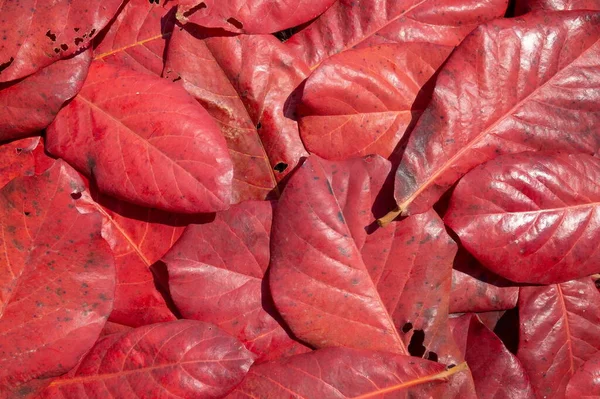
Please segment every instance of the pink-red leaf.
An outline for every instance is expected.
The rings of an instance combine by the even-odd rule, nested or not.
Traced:
[[[597,61],[600,56],[600,14],[580,12],[567,12],[548,14],[530,14],[520,18],[496,20],[478,27],[451,56],[440,72],[432,100],[413,130],[396,175],[395,195],[399,208],[381,223],[385,223],[400,213],[411,214],[426,211],[463,175],[472,168],[503,153],[512,153],[530,150],[563,150],[593,154],[600,146],[598,131],[600,124],[600,91],[595,90],[595,82],[600,79],[600,70]]]
[[[81,214],[76,207],[84,186],[76,172],[62,161],[58,161],[46,172],[40,176],[16,178],[0,191],[0,398],[11,398],[28,395],[41,380],[63,374],[75,366],[80,358],[95,342],[112,308],[115,283],[114,261],[108,245],[100,236],[101,218],[97,213]]]
[[[549,12],[553,11],[572,10],[600,10],[600,0],[517,0],[515,6],[515,15],[521,15],[538,10],[544,10]]]
[[[37,147],[41,138],[38,136],[14,141],[9,143],[0,144],[0,189],[14,178],[27,175],[33,175],[35,170],[35,160],[33,152]]]
[[[47,127],[52,121],[64,103],[76,95],[81,88],[86,77],[91,60],[91,49],[64,60],[60,60],[21,80],[5,83],[0,83],[0,107],[4,110],[0,114],[0,141],[9,140],[25,137]]]
[[[152,398],[156,399],[179,398],[221,398],[233,389],[242,380],[252,363],[251,353],[246,350],[240,342],[208,323],[186,320],[154,324],[101,338],[75,369],[63,377],[54,380],[44,392],[42,398],[63,399],[81,399],[106,397],[121,398]]]
[[[597,244],[600,240],[600,159],[585,154],[537,153],[527,152],[501,156],[473,170],[458,183],[444,221],[460,236],[463,245],[485,266],[494,272],[512,281],[545,284],[556,283],[591,275],[600,271],[600,252]]]
[[[490,311],[512,309],[517,305],[519,288],[510,282],[486,270],[475,258],[462,248],[460,248],[454,262],[454,268],[452,272],[452,290],[450,296],[450,313],[477,312],[486,312]]]
[[[163,259],[168,266],[170,292],[183,317],[213,323],[242,341],[246,347],[258,356],[257,361],[273,360],[282,356],[305,352],[307,348],[291,339],[277,320],[273,317],[276,313],[264,279],[270,258],[270,239],[272,212],[272,203],[265,201],[259,202],[247,201],[217,214],[214,221],[204,224],[194,224],[187,227],[182,237]]]
[[[600,397],[600,353],[597,353],[583,364],[571,378],[568,385],[567,385],[565,398],[569,399],[576,399]]]
[[[218,123],[225,137],[234,164],[233,189],[233,203],[253,199],[265,199],[272,191],[278,197],[277,183],[295,168],[301,157],[308,155],[299,136],[297,123],[289,118],[292,107],[287,99],[308,74],[308,68],[297,59],[273,36],[224,36],[201,39],[205,33],[189,25],[183,30],[175,30],[169,45],[166,67],[166,77],[176,80],[181,79],[185,88],[202,104]]]
[[[518,356],[529,376],[537,398],[563,398],[568,382],[578,368],[600,350],[600,311],[597,305],[600,301],[600,294],[589,277],[560,284],[540,287],[525,287],[520,289],[519,305],[520,333]]]
[[[209,114],[180,87],[157,77],[127,69],[93,61],[87,79],[81,91],[59,114],[47,131],[46,147],[49,152],[64,159],[86,175],[93,178],[102,192],[139,205],[186,213],[209,212],[228,208],[231,198],[232,165],[223,136]]]
[[[469,314],[451,320],[452,330],[456,341],[462,350],[474,380],[478,398],[511,399],[533,399],[535,396],[527,374],[517,357],[508,351],[500,339],[481,322],[475,315]]]
[[[104,28],[117,11],[123,0],[106,0],[99,2],[90,2],[86,0],[79,0],[48,2],[32,0],[21,0],[17,1],[5,1],[0,4],[0,24],[3,28],[0,43],[0,82],[6,82],[27,76],[49,65],[58,60],[77,53],[88,46],[93,37]]]
[[[255,34],[272,33],[300,25],[315,18],[332,5],[337,0],[229,0],[225,1],[219,0],[179,0],[177,15],[179,22],[184,23],[191,22],[208,28],[220,28],[233,32]]]
[[[173,30],[175,19],[175,8],[170,1],[161,1],[159,5],[147,0],[129,0],[112,23],[95,40],[94,59],[116,65],[124,66],[142,72],[149,72],[159,76],[163,72],[165,49]]]
[[[337,0],[326,12],[304,29],[287,41],[286,45],[295,51],[308,66],[314,68],[326,58],[348,49],[370,47],[376,44],[408,42],[425,42],[449,46],[457,46],[470,31],[483,22],[503,16],[508,3],[506,0],[486,0],[474,2],[470,0],[362,0],[358,2],[343,0]]]
[[[469,371],[464,362],[448,370],[441,364],[408,356],[382,352],[375,352],[345,348],[326,348],[309,353],[258,365],[251,367],[245,379],[226,399],[260,398],[265,399],[296,398],[345,399],[435,397],[472,399],[475,395],[461,395],[462,379]]]
[[[424,87],[451,52],[454,47],[422,43],[380,44],[370,48],[346,51],[328,59],[307,79],[299,106],[299,124],[302,140],[309,151],[325,159],[340,160],[355,156],[361,156],[375,153],[388,158],[413,121],[419,116],[427,104],[427,95],[417,98],[421,90],[429,90]]]

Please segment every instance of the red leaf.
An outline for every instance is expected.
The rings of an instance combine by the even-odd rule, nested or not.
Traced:
[[[184,86],[207,110],[218,123],[226,139],[234,166],[233,189],[233,203],[251,199],[265,199],[273,190],[278,197],[277,183],[295,168],[301,157],[308,155],[299,137],[297,122],[288,118],[293,105],[288,104],[291,93],[304,79],[308,73],[306,66],[292,56],[288,50],[273,36],[256,36],[212,37],[202,40],[203,32],[188,25],[187,29],[175,31],[169,45],[166,68],[166,77],[176,80],[180,77]]]
[[[404,43],[391,45],[382,45],[356,50],[346,51],[328,59],[307,79],[299,108],[300,119],[299,124],[302,139],[309,151],[326,159],[339,160],[375,153],[387,158],[391,155],[394,149],[415,118],[419,116],[427,104],[427,98],[417,98],[421,90],[429,91],[424,86],[452,51],[453,47],[421,43]]]
[[[87,79],[80,93],[59,114],[48,130],[46,145],[49,152],[64,159],[86,175],[94,178],[101,191],[139,205],[186,213],[209,212],[228,208],[231,196],[231,162],[222,136],[212,119],[183,89],[157,77],[102,63],[93,62]]]
[[[1,234],[0,249],[0,397],[9,398],[32,393],[41,380],[63,374],[76,365],[79,359],[95,342],[112,308],[115,279],[113,258],[109,248],[100,235],[101,217],[97,214],[81,214],[76,208],[78,201],[77,196],[85,187],[76,172],[62,161],[57,161],[54,166],[42,175],[15,179],[0,191],[0,228]]]
[[[367,235],[367,227],[373,220],[371,208],[390,167],[388,162],[377,156],[335,163],[311,156],[291,178],[281,198],[274,217],[270,285],[276,306],[297,337],[317,347],[340,346],[404,353],[410,342],[418,356],[439,357],[449,364],[457,355],[446,325],[452,261],[457,247],[447,235],[440,219],[432,212],[398,223],[395,230],[383,228]],[[425,286],[431,295],[419,296]]]
[[[246,347],[258,356],[257,361],[270,360],[298,353],[306,352],[307,348],[292,340],[274,317],[276,313],[263,278],[269,264],[270,254],[269,246],[272,214],[272,203],[248,201],[232,207],[228,211],[217,213],[215,220],[209,223],[188,226],[181,238],[163,259],[169,269],[169,281],[172,297],[183,317],[213,323],[242,341]]]
[[[95,39],[94,59],[120,66],[124,66],[142,72],[149,72],[159,76],[163,72],[165,48],[173,30],[175,19],[175,9],[169,1],[163,1],[160,5],[148,0],[129,0],[113,22]]]
[[[35,137],[27,138],[0,145],[0,189],[14,178],[27,175],[33,175],[35,170],[35,160],[32,153],[40,141],[40,137]]]
[[[545,284],[555,283],[590,275],[600,270],[600,252],[597,245],[600,235],[600,159],[584,154],[551,154],[525,153],[501,156],[475,169],[461,180],[455,189],[445,221],[460,237],[464,247],[479,259],[490,270],[512,281]]]
[[[515,399],[536,398],[526,372],[516,356],[509,352],[499,338],[485,326],[481,322],[476,316],[471,314],[452,319],[450,323],[453,331],[455,340],[461,347],[475,383],[478,398],[498,398]]]
[[[102,236],[109,244],[115,257],[116,274],[117,280],[114,306],[109,321],[135,327],[160,322],[175,320],[175,316],[167,306],[163,297],[156,287],[152,267],[172,246],[183,232],[184,226],[179,215],[167,213],[159,210],[140,207],[105,196],[99,196],[96,203],[86,192],[83,198],[89,207],[103,216]]]
[[[272,33],[300,25],[315,18],[333,4],[336,0],[230,0],[226,1],[216,0],[178,0],[179,5],[176,18],[182,23],[192,22],[192,23],[211,28],[221,28],[232,32],[257,34],[264,33]]]
[[[503,153],[511,153],[529,150],[563,150],[593,154],[600,147],[600,138],[597,131],[600,120],[600,92],[593,89],[594,82],[600,79],[600,70],[595,62],[600,55],[600,15],[580,12],[533,14],[521,18],[497,20],[478,27],[455,51],[440,72],[432,101],[421,117],[412,133],[396,175],[395,197],[398,203],[398,210],[382,220],[383,225],[399,214],[412,214],[426,211],[462,176],[470,169]]]
[[[121,333],[129,331],[130,331],[134,328],[124,325],[107,321],[103,329],[100,334],[100,338],[101,337],[113,334]]]
[[[10,140],[25,137],[46,128],[52,121],[64,103],[76,95],[83,85],[91,60],[91,49],[68,59],[60,60],[21,80],[5,83],[0,83],[0,106],[4,110],[0,115],[0,140]]]
[[[345,0],[337,0],[327,11],[307,27],[293,36],[285,44],[299,54],[302,60],[313,69],[327,57],[352,48],[362,48],[384,43],[424,42],[455,47],[472,30],[482,22],[503,16],[508,3],[506,0],[487,0],[474,2],[469,0],[363,0],[359,3]]]
[[[180,320],[141,327],[123,333],[110,335],[100,339],[82,361],[77,368],[64,377],[55,379],[43,393],[42,398],[75,398],[79,399],[104,397],[127,398],[221,398],[233,389],[242,379],[252,363],[251,354],[236,340],[210,324],[187,320]]]
[[[397,397],[474,398],[474,395],[457,395],[463,385],[455,383],[462,381],[467,369],[465,362],[448,370],[441,364],[413,357],[381,352],[375,352],[345,348],[326,348],[309,353],[258,365],[252,367],[243,381],[226,399],[250,398],[275,399],[291,397],[298,398],[357,399]]]
[[[517,0],[515,7],[515,15],[522,15],[535,10],[557,11],[564,10],[600,10],[600,0]]]
[[[598,397],[600,396],[600,381],[598,377],[600,365],[600,353],[597,353],[583,364],[571,378],[566,389],[566,399],[574,399]]]
[[[597,305],[600,301],[600,294],[590,278],[542,287],[521,287],[519,301],[520,332],[518,356],[529,375],[537,397],[563,397],[568,382],[578,368],[600,350],[600,311]]]
[[[6,82],[27,76],[49,65],[58,60],[72,55],[87,47],[94,36],[107,25],[110,20],[117,12],[122,0],[104,0],[100,2],[90,2],[86,0],[77,0],[54,2],[40,2],[33,0],[22,0],[18,1],[6,1],[0,4],[1,26],[12,27],[3,31],[4,38],[0,42],[0,82]]]
[[[452,272],[452,290],[450,296],[450,313],[477,312],[486,312],[490,311],[511,309],[517,306],[519,288],[508,281],[486,270],[475,258],[462,248],[459,248],[457,256],[454,262],[454,268]]]

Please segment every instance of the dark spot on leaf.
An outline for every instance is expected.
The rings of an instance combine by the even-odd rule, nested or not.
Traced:
[[[79,28],[74,28],[74,31],[77,32],[81,29]]]
[[[408,350],[411,356],[422,357],[425,353],[426,349],[423,344],[424,342],[425,334],[423,330],[414,330],[411,340],[408,346]]]
[[[183,13],[183,16],[187,18],[188,17],[198,11],[202,9],[207,8],[206,4],[203,2],[202,2],[188,10]]]
[[[283,162],[279,162],[274,166],[274,170],[280,173],[284,172],[287,169],[288,165],[288,164]]]
[[[408,333],[413,327],[412,323],[408,322],[404,324],[401,330],[402,330],[403,333]]]
[[[451,369],[457,366],[455,364],[451,364],[447,366],[447,369]]]
[[[331,195],[334,195],[333,189],[331,185],[328,180],[326,180],[326,184],[329,192]]]
[[[60,48],[65,51],[68,50],[68,45],[64,43],[60,45]]]
[[[149,3],[152,4],[154,3],[158,5],[159,4],[159,0],[149,0]]]
[[[82,195],[81,192],[74,192],[76,193],[71,193],[71,198],[75,200],[76,200],[80,199]]]
[[[30,214],[30,212],[29,211],[25,211],[24,214],[25,216],[29,216]]]
[[[344,217],[341,211],[338,211],[337,217],[338,219],[341,223],[345,223]]]
[[[175,78],[171,81],[175,82],[178,81],[182,79],[181,76],[179,76]]]
[[[242,29],[243,28],[243,24],[239,21],[236,19],[232,17],[231,16],[228,20],[227,18],[227,22],[232,25],[238,29]]]
[[[256,126],[257,131],[259,128],[260,130],[262,126],[261,122],[258,122],[258,123]]]
[[[0,64],[0,73],[11,65],[14,60],[14,57],[11,57],[7,62]]]
[[[51,33],[51,30],[49,30],[46,32],[46,36],[51,39],[50,40],[54,42],[55,40],[56,42],[56,34]]]

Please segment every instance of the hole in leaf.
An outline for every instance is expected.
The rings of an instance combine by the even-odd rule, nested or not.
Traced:
[[[423,330],[414,330],[411,340],[408,346],[408,350],[411,356],[422,357],[425,353],[426,349],[423,344],[425,335]]]
[[[179,76],[175,78],[171,81],[175,82],[178,81],[182,79],[181,76]]]
[[[287,168],[288,166],[289,165],[283,162],[279,162],[274,166],[274,170],[280,173],[284,172]]]
[[[427,352],[425,359],[430,360],[436,362],[438,361],[438,357],[437,353],[429,351],[430,352]]]
[[[89,37],[92,37],[96,31],[96,29],[92,29],[89,34]]]
[[[60,51],[60,49],[58,48],[54,48],[54,52],[57,53],[61,52]]]
[[[7,62],[0,64],[0,73],[11,65],[14,60],[14,57],[11,57]]]
[[[401,332],[402,331],[404,333],[408,333],[413,327],[412,323],[408,322],[402,326]]]
[[[63,44],[60,45],[60,48],[65,51],[68,50],[68,45],[63,43]]]
[[[77,37],[74,40],[74,44],[77,45],[78,45],[84,41],[83,38]]]
[[[257,122],[259,123],[256,125],[256,128],[257,130],[261,128],[262,126],[261,122]]]
[[[71,193],[71,198],[75,200],[77,200],[81,198],[82,196],[81,192],[74,192],[76,193]]]
[[[29,211],[25,211],[24,214],[25,216],[29,216],[30,214],[30,212]]]
[[[48,30],[45,35],[49,38],[50,38],[50,40],[54,42],[55,40],[56,42],[56,36],[57,38],[56,34],[51,33],[51,30]]]
[[[16,148],[16,152],[17,154],[21,154],[23,150],[22,148]]]
[[[451,369],[457,366],[455,364],[451,364],[447,366],[447,369]]]
[[[74,28],[74,31],[77,32],[81,29],[79,28]]]
[[[231,17],[232,18],[227,19],[227,22],[232,25],[238,29],[242,29],[243,28],[243,24],[235,18]]]
[[[188,10],[183,13],[183,16],[187,18],[188,17],[199,10],[207,8],[206,4],[203,2],[202,2]]]
[[[152,4],[154,3],[158,5],[159,4],[159,0],[149,0],[149,3]]]

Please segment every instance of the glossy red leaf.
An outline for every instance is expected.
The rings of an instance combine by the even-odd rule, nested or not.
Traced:
[[[462,248],[460,248],[454,262],[454,268],[452,272],[452,290],[450,296],[450,313],[475,312],[487,312],[497,310],[504,310],[516,307],[518,299],[519,288],[509,281],[486,270],[475,258]]]
[[[503,310],[502,311],[498,311],[480,312],[476,313],[477,316],[484,325],[490,330],[494,331],[501,321],[502,317],[504,317],[507,311]]]
[[[470,169],[501,154],[535,150],[561,150],[593,154],[600,146],[600,137],[597,131],[600,121],[600,92],[594,89],[594,82],[600,79],[600,70],[596,64],[600,51],[600,14],[577,12],[548,14],[530,14],[521,18],[501,19],[479,26],[455,51],[440,72],[432,100],[413,130],[396,175],[395,196],[399,208],[382,220],[383,224],[400,214],[412,214],[426,211],[462,176]]]
[[[65,399],[69,398],[78,399],[106,397],[123,398],[221,398],[238,385],[252,364],[252,356],[240,342],[208,323],[186,320],[171,321],[137,328],[120,334],[114,334],[101,338],[85,357],[75,370],[61,378],[55,379],[43,393],[42,398]]]
[[[370,48],[346,51],[328,59],[307,79],[299,106],[299,124],[302,140],[310,152],[326,159],[339,160],[371,154],[378,154],[386,158],[390,156],[398,143],[413,121],[417,118],[427,105],[428,95],[418,97],[421,90],[430,91],[425,85],[452,51],[453,47],[422,43],[381,44]]]
[[[78,0],[51,2],[40,2],[33,0],[20,0],[18,1],[5,1],[0,4],[0,26],[12,28],[2,30],[3,37],[0,43],[0,82],[5,82],[21,78],[31,74],[47,66],[60,59],[65,58],[77,53],[88,46],[90,42],[107,24],[116,13],[123,0],[105,0],[101,2],[90,2],[86,0]]]
[[[184,231],[183,217],[179,215],[137,206],[105,196],[97,196],[95,201],[86,193],[84,199],[91,209],[103,215],[102,237],[109,243],[115,257],[116,274],[117,280],[114,305],[109,321],[135,327],[160,322],[176,320],[157,287],[152,267],[173,245]]]
[[[452,262],[457,246],[447,235],[440,219],[432,212],[398,223],[394,229],[380,229],[371,234],[366,234],[374,219],[372,207],[390,167],[389,162],[377,156],[338,162],[326,161],[312,155],[291,178],[276,208],[273,227],[270,285],[276,306],[294,333],[301,339],[317,347],[340,346],[405,353],[410,343],[418,356],[443,359],[445,363],[456,362],[457,354],[446,326]],[[420,296],[424,286],[431,294]]]
[[[600,159],[584,154],[538,153],[524,153],[501,156],[475,169],[462,179],[455,189],[445,221],[459,236],[464,247],[479,259],[490,270],[512,281],[545,284],[555,283],[590,275],[600,271],[600,252],[597,245],[600,239]]]
[[[44,129],[50,124],[64,103],[76,95],[83,85],[91,60],[91,50],[87,50],[78,55],[66,59],[60,60],[21,80],[5,83],[0,83],[0,106],[3,111],[0,115],[0,140],[10,140],[25,137]]]
[[[226,1],[216,0],[178,0],[179,4],[177,14],[179,22],[184,23],[191,22],[198,25],[211,28],[219,28],[238,33],[261,34],[272,33],[300,25],[315,18],[332,5],[337,0],[230,0]]]
[[[30,394],[42,380],[63,374],[75,366],[79,359],[95,342],[112,308],[115,283],[114,262],[109,247],[100,235],[101,219],[97,213],[81,214],[77,208],[78,198],[84,187],[76,172],[62,161],[58,161],[46,172],[39,176],[17,178],[3,188],[0,195],[0,249],[0,398],[10,398]]]
[[[148,72],[160,76],[163,70],[166,45],[172,33],[175,21],[175,8],[172,2],[161,0],[160,4],[146,0],[129,0],[115,19],[101,34],[96,37],[94,49],[94,59],[115,65],[124,66],[142,72]]]
[[[294,341],[274,317],[278,317],[263,278],[269,264],[270,254],[269,250],[272,215],[272,203],[247,201],[217,214],[213,222],[202,224],[193,224],[187,227],[182,237],[163,259],[169,270],[169,284],[172,297],[183,317],[213,323],[239,339],[251,351],[257,355],[257,361],[263,361],[305,352],[309,349]]]
[[[600,311],[597,305],[600,301],[600,294],[589,277],[560,284],[540,287],[521,287],[519,301],[520,333],[518,356],[529,375],[537,398],[550,397],[563,398],[568,381],[578,368],[600,350]]]
[[[51,154],[61,157],[87,176],[93,178],[102,192],[139,205],[185,213],[210,212],[228,208],[231,198],[232,165],[222,134],[208,113],[180,87],[157,77],[104,63],[93,62],[87,79],[81,91],[58,115],[47,131],[46,148]]]
[[[0,144],[0,189],[13,179],[20,176],[33,175],[35,170],[35,160],[33,152],[39,144],[41,138],[38,136],[14,141],[9,143]]]
[[[169,45],[166,67],[166,77],[175,80],[181,79],[185,88],[202,104],[218,123],[225,137],[234,164],[233,203],[254,199],[264,199],[272,193],[278,196],[277,183],[295,168],[301,157],[308,155],[299,136],[297,123],[289,117],[293,106],[289,104],[288,97],[305,78],[308,73],[306,66],[298,60],[273,36],[222,36],[203,39],[205,33],[189,25],[183,30],[175,30]]]
[[[252,398],[277,399],[285,397],[304,398],[346,399],[430,397],[435,398],[474,398],[474,395],[459,395],[461,384],[455,385],[468,371],[466,364],[462,363],[448,370],[441,364],[408,356],[382,352],[375,352],[345,348],[326,348],[309,353],[258,365],[251,367],[245,379],[226,399]]]
[[[467,0],[364,0],[359,1],[337,0],[327,11],[307,27],[290,38],[285,44],[295,51],[308,66],[314,68],[326,58],[348,49],[370,47],[376,44],[408,42],[424,42],[455,47],[472,30],[483,22],[503,16],[508,4],[507,0],[486,0],[474,2]]]
[[[551,11],[574,10],[600,10],[600,0],[517,0],[515,6],[515,15],[521,15],[533,11],[540,10]]]
[[[566,389],[566,393],[565,397],[568,399],[575,399],[599,397],[600,395],[600,380],[599,376],[600,372],[600,353],[598,353],[588,360],[578,369],[569,382]]]
[[[461,347],[474,380],[478,398],[511,399],[533,399],[535,396],[527,374],[517,357],[508,351],[500,339],[481,322],[475,315],[469,314],[451,320],[452,330],[456,341]]]

